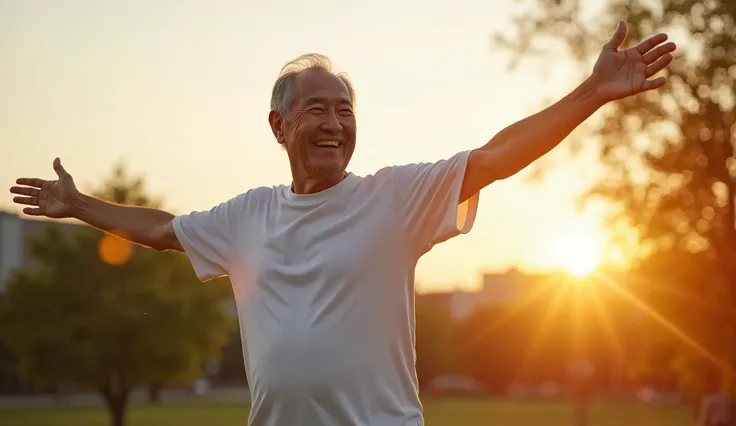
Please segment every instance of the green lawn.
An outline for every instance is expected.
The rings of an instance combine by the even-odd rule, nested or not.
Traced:
[[[478,426],[483,425],[506,426],[563,426],[572,425],[572,412],[570,407],[563,403],[548,403],[501,400],[495,401],[454,400],[450,401],[425,401],[426,426]],[[247,407],[241,404],[227,403],[167,403],[161,406],[140,405],[131,407],[128,412],[127,426],[245,426],[248,413]],[[595,405],[591,411],[591,426],[692,426],[693,422],[687,408],[655,407],[639,405],[609,405]],[[107,414],[102,408],[56,407],[52,408],[7,409],[0,411],[0,426],[108,426]]]

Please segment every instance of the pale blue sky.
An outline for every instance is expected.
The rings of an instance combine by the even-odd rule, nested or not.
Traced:
[[[34,1],[0,0],[0,181],[10,186],[17,176],[54,177],[50,162],[58,155],[83,190],[101,181],[118,161],[125,161],[131,172],[146,176],[152,194],[165,196],[166,205],[176,213],[207,208],[252,187],[290,182],[286,156],[274,141],[267,124],[269,94],[274,80],[284,62],[307,51],[330,55],[337,69],[349,72],[356,86],[358,103],[358,144],[350,170],[363,175],[386,165],[436,160],[483,144],[498,131],[536,110],[544,97],[561,95],[578,82],[570,78],[564,65],[527,67],[508,73],[506,53],[492,49],[491,33],[511,29],[511,0],[475,0],[279,1]],[[562,163],[544,184],[531,187],[520,176],[484,189],[474,231],[435,248],[421,262],[416,276],[424,289],[477,281],[482,270],[502,270],[513,264],[529,270],[549,267],[562,236],[572,232],[598,236],[595,217],[576,214],[572,199],[586,181],[579,174],[581,161]],[[0,209],[18,211],[7,194],[0,198]]]

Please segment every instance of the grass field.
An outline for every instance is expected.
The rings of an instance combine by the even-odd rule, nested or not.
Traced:
[[[500,400],[494,401],[445,400],[424,402],[426,426],[479,426],[483,425],[504,426],[573,426],[571,407],[563,403],[552,403]],[[232,403],[167,403],[160,406],[136,405],[128,409],[127,426],[245,426],[248,413],[248,406]],[[657,407],[628,404],[609,404],[592,406],[590,426],[692,426],[694,423],[688,409],[684,407]],[[51,408],[15,408],[0,411],[0,426],[108,426],[108,417],[103,408],[55,407]]]

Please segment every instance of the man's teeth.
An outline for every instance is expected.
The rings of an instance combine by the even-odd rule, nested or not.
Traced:
[[[329,147],[336,148],[339,146],[339,142],[335,141],[319,141],[315,143],[317,144],[316,145],[320,147]]]

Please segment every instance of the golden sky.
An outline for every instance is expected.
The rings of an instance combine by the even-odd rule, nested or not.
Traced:
[[[506,53],[492,47],[491,34],[511,30],[512,0],[376,0],[369,2],[341,0],[221,1],[170,0],[82,1],[0,0],[0,181],[10,186],[17,176],[53,177],[52,159],[59,156],[82,190],[95,186],[122,160],[132,173],[146,176],[151,193],[165,197],[165,205],[175,213],[204,209],[255,186],[289,183],[288,161],[269,131],[267,120],[270,90],[283,63],[305,52],[321,52],[331,57],[337,69],[348,72],[357,88],[358,144],[350,169],[359,174],[368,174],[385,165],[442,159],[458,151],[479,147],[504,127],[536,111],[547,97],[558,97],[575,85],[562,61],[554,66],[529,66],[509,72]],[[578,214],[572,200],[586,183],[581,166],[591,162],[562,160],[552,175],[539,185],[529,185],[521,175],[493,185],[482,192],[474,231],[435,248],[421,260],[416,276],[423,289],[440,289],[462,283],[476,284],[482,271],[503,270],[513,265],[529,271],[553,266],[566,236],[574,234],[583,239],[602,239],[595,216]],[[0,209],[18,212],[9,193],[0,198]]]

